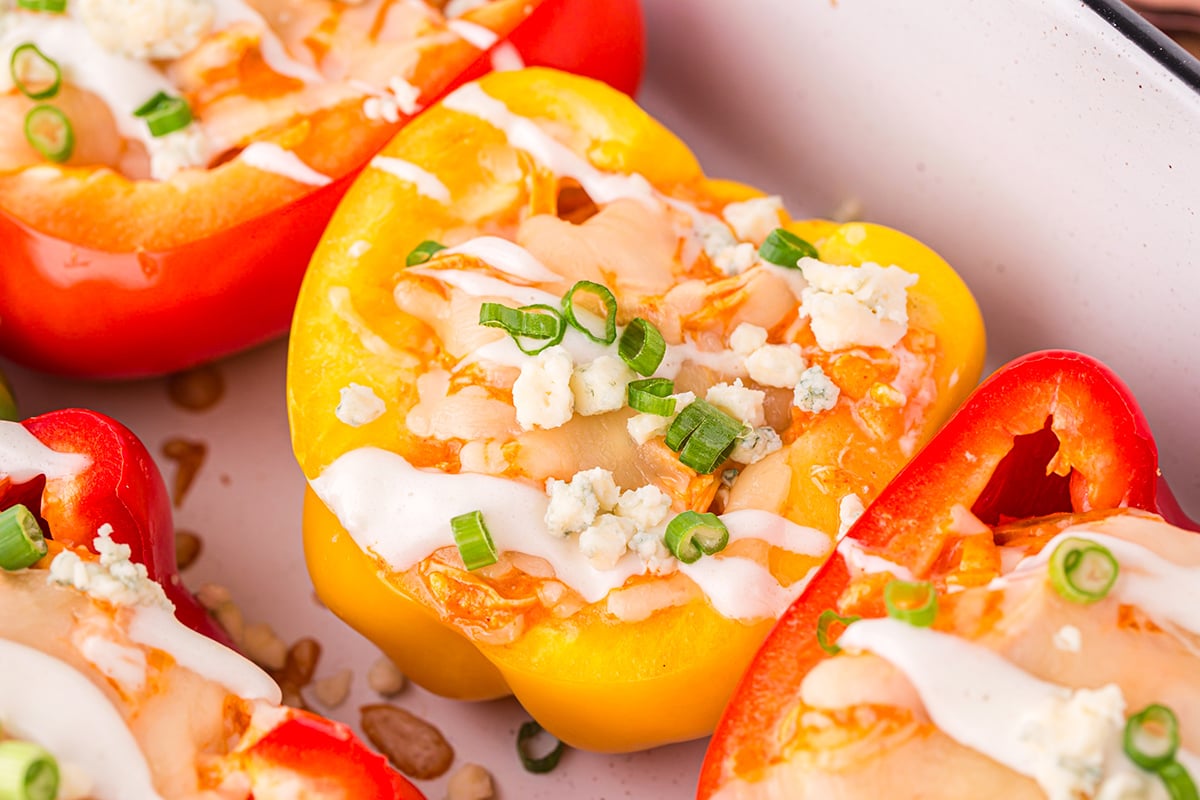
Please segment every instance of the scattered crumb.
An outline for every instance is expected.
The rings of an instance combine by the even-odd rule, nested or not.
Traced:
[[[374,662],[369,669],[367,677],[368,685],[372,690],[385,697],[392,697],[398,694],[405,688],[407,681],[405,676],[390,658],[382,657]]]
[[[449,779],[447,786],[447,795],[446,800],[491,800],[496,795],[491,774],[482,766],[472,763],[467,763],[453,773]]]
[[[353,674],[350,669],[343,669],[330,676],[312,682],[312,691],[318,701],[327,708],[336,708],[343,704],[349,695]]]
[[[222,399],[225,389],[223,376],[215,364],[205,364],[183,372],[172,374],[167,380],[167,392],[172,403],[178,407],[192,411],[204,411],[213,407]]]
[[[245,624],[243,615],[240,609],[236,604],[230,602],[222,605],[213,611],[213,616],[230,637],[239,650],[243,645]]]
[[[1080,652],[1082,645],[1082,638],[1080,630],[1076,627],[1072,625],[1063,625],[1053,636],[1053,643],[1056,648],[1065,652],[1076,653]]]
[[[361,708],[361,726],[368,739],[405,775],[421,780],[430,780],[441,776],[448,770],[454,759],[454,751],[439,730],[431,724],[407,711],[394,705],[384,703],[365,706]]]
[[[196,562],[202,550],[202,541],[196,533],[186,530],[177,530],[175,534],[175,558],[177,569],[183,571]]]
[[[228,588],[218,584],[203,584],[195,594],[198,600],[204,608],[210,611],[215,611],[223,605],[232,602],[232,597]]]
[[[287,662],[288,646],[274,631],[270,625],[262,622],[247,625],[245,629],[242,644],[245,655],[257,664],[267,670],[278,670],[283,668]]]
[[[207,447],[205,443],[180,437],[171,437],[162,446],[162,455],[176,464],[176,471],[172,494],[172,500],[175,507],[180,506],[205,460],[207,453]]]

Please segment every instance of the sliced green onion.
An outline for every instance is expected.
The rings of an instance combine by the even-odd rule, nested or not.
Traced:
[[[411,250],[406,258],[406,266],[411,267],[426,263],[437,253],[445,249],[445,246],[434,240],[424,240]]]
[[[66,6],[66,0],[17,0],[17,5],[22,8],[27,10],[54,13],[64,13]]]
[[[16,800],[54,800],[58,792],[59,770],[55,758],[45,749],[34,743],[17,740],[0,741],[0,798]]]
[[[1119,572],[1118,562],[1107,548],[1088,540],[1070,537],[1059,544],[1051,556],[1049,567],[1049,575],[1052,586],[1061,597],[1074,603],[1089,604],[1103,599],[1109,592],[1117,579]]]
[[[1184,766],[1177,761],[1172,761],[1157,770],[1158,777],[1163,781],[1171,800],[1200,800],[1200,794],[1195,783]]]
[[[1134,763],[1146,770],[1155,771],[1174,760],[1180,744],[1180,737],[1177,718],[1171,709],[1161,704],[1152,704],[1129,718],[1124,729],[1123,746],[1125,752]]]
[[[44,157],[56,163],[62,163],[69,159],[73,151],[75,142],[73,128],[65,115],[55,107],[40,103],[28,112],[25,119],[24,128],[25,135],[30,144]]]
[[[520,350],[529,355],[535,355],[552,346],[562,342],[567,325],[557,309],[547,304],[535,304],[514,309],[495,302],[485,302],[480,305],[479,323],[486,326],[502,328],[512,336]],[[538,342],[536,346],[528,345],[524,339],[532,339]]]
[[[517,744],[518,754],[525,769],[530,772],[540,774],[548,773],[556,768],[566,748],[565,742],[558,741],[553,749],[545,755],[536,758],[530,751],[534,740],[545,732],[542,726],[535,721],[530,721],[523,724],[518,731]]]
[[[452,518],[450,522],[455,541],[467,571],[472,571],[494,564],[497,560],[497,551],[485,524],[481,511],[476,510]]]
[[[660,416],[671,416],[674,412],[676,402],[675,398],[670,397],[674,390],[673,380],[663,378],[648,378],[632,381],[627,386],[627,396],[629,406],[638,412],[654,414]]]
[[[35,100],[49,99],[58,93],[61,86],[62,76],[59,66],[55,61],[44,54],[34,43],[27,42],[14,49],[10,61],[10,71],[13,82],[17,89],[28,98]]]
[[[861,616],[851,615],[845,616],[837,614],[835,611],[827,609],[822,613],[818,619],[816,634],[818,645],[828,654],[835,655],[841,652],[842,648],[834,642],[830,642],[828,629],[831,623],[837,622],[845,626],[849,625],[860,620]]]
[[[819,258],[818,251],[811,243],[783,228],[777,228],[768,235],[759,249],[758,254],[764,260],[777,265],[796,269],[798,261],[802,258]]]
[[[703,555],[711,555],[721,551],[728,545],[729,533],[727,528],[717,515],[710,513],[702,513],[690,510],[681,513],[672,519],[665,528],[664,541],[667,547],[682,563],[689,564],[695,562]]]
[[[741,422],[705,401],[697,399],[683,409],[668,428],[665,437],[666,446],[679,453],[681,463],[701,474],[710,474],[722,463],[733,448],[745,427]]]
[[[562,312],[567,322],[593,341],[607,345],[616,340],[617,303],[615,297],[607,287],[591,281],[577,281],[562,299]],[[574,296],[580,292],[595,296],[605,308],[604,329],[602,334],[593,333],[576,318]]]
[[[152,136],[161,137],[187,127],[194,120],[190,107],[183,98],[169,95],[164,92],[159,92],[134,111],[134,116],[144,119]]]
[[[675,418],[665,433],[664,442],[672,451],[679,452],[682,448],[686,441],[705,420],[709,413],[705,407],[720,414],[719,410],[702,400],[697,399],[683,409]]]
[[[884,588],[884,599],[889,617],[905,622],[915,627],[929,627],[935,620],[937,609],[937,592],[932,582],[910,582],[899,580],[892,580]]]
[[[15,505],[0,512],[0,569],[9,571],[23,569],[33,564],[47,553],[47,548],[42,531],[34,514],[25,505]]]
[[[642,318],[634,318],[622,333],[618,346],[618,353],[631,369],[644,376],[652,375],[661,363],[666,351],[666,343],[661,333],[653,324]]]

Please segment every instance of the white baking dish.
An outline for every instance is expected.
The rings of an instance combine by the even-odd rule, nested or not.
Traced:
[[[643,103],[694,146],[711,174],[739,178],[785,196],[794,212],[827,215],[857,205],[865,218],[894,225],[932,244],[960,270],[979,298],[989,329],[992,366],[1031,349],[1072,346],[1109,362],[1136,390],[1160,442],[1164,469],[1187,509],[1200,516],[1200,428],[1192,405],[1200,394],[1200,301],[1193,261],[1200,249],[1200,93],[1200,72],[1186,54],[1135,28],[1178,75],[1086,4],[1067,0],[976,0],[920,5],[841,0],[646,0],[651,52]],[[286,640],[314,634],[326,648],[318,677],[349,667],[355,671],[352,698],[331,715],[354,723],[358,705],[375,700],[364,679],[376,650],[315,603],[302,559],[298,529],[303,479],[291,456],[284,404],[284,344],[277,343],[221,364],[229,390],[219,406],[198,415],[171,406],[162,380],[101,386],[44,378],[6,364],[27,414],[69,405],[90,405],[133,426],[156,454],[169,436],[206,440],[210,454],[177,517],[180,526],[201,533],[206,550],[185,577],[192,586],[211,581],[228,585],[249,619],[269,621]],[[525,774],[513,748],[516,729],[526,717],[513,702],[462,705],[410,688],[397,702],[438,724],[457,750],[457,764],[479,762],[494,772],[503,798],[690,798],[705,743],[697,742],[624,757],[571,753],[550,776]],[[421,785],[432,799],[443,796],[444,780]]]

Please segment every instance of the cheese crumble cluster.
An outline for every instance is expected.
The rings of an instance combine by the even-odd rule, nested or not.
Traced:
[[[579,547],[596,569],[613,569],[626,552],[633,550],[642,560],[649,572],[661,573],[674,568],[673,559],[662,540],[662,531],[670,511],[670,497],[654,486],[648,485],[636,489],[620,491],[610,471],[600,468],[576,472],[569,482],[549,478],[546,485],[549,502],[545,516],[546,527],[552,535],[564,538],[577,533]]]
[[[150,580],[145,565],[131,561],[131,547],[115,542],[111,538],[113,527],[106,523],[98,529],[94,544],[99,557],[98,561],[85,561],[73,551],[65,550],[58,554],[50,564],[48,579],[51,583],[73,587],[98,600],[122,606],[160,606],[167,609],[174,609],[157,582]]]

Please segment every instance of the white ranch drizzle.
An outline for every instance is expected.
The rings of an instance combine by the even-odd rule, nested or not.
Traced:
[[[434,174],[409,161],[392,157],[377,155],[370,160],[369,165],[373,168],[387,173],[416,187],[418,194],[445,204],[451,203],[451,195],[447,186]]]
[[[0,475],[5,475],[14,483],[23,483],[43,474],[49,480],[59,480],[79,474],[91,465],[89,456],[75,453],[58,452],[49,448],[19,423],[8,421],[0,421]]]
[[[1069,688],[1040,680],[1011,663],[992,650],[957,637],[887,618],[856,621],[845,630],[838,642],[843,649],[873,652],[903,673],[916,690],[932,722],[947,736],[1023,775],[1036,778],[1032,767],[1037,761],[1035,745],[1022,736],[1024,724],[1046,703],[1069,696]],[[1193,774],[1200,761],[1194,754],[1181,750],[1178,757]]]
[[[481,510],[498,551],[520,552],[545,559],[554,567],[557,578],[581,594],[589,602],[597,602],[645,567],[633,553],[626,554],[612,570],[596,570],[573,540],[556,538],[546,533],[544,518],[549,499],[541,488],[499,477],[468,473],[452,474],[415,468],[399,455],[379,448],[363,447],[344,453],[309,484],[361,548],[379,556],[397,570],[407,570],[439,548],[454,545],[448,521],[457,514]],[[720,613],[735,619],[755,619],[781,614],[799,590],[796,585],[783,588],[765,569],[743,558],[715,558],[680,567],[698,583]],[[812,554],[818,547],[807,529],[785,522],[768,525],[767,536],[782,546],[802,548],[797,552]],[[767,520],[768,511],[729,516],[741,536],[749,525]]]
[[[126,691],[139,692],[144,688],[147,678],[147,659],[143,649],[122,645],[101,634],[91,634],[82,637],[76,643],[76,650],[100,672],[120,685]]]
[[[31,42],[60,65],[65,80],[95,94],[111,109],[114,120],[123,137],[149,144],[153,138],[144,122],[132,113],[160,91],[175,95],[177,90],[165,76],[147,62],[109,52],[92,37],[82,22],[67,15],[11,11],[12,17],[0,45],[0,58],[6,71],[14,48],[26,42]]]
[[[0,682],[0,714],[6,734],[40,744],[60,760],[80,769],[92,783],[90,796],[100,800],[162,800],[153,787],[150,769],[143,754],[121,715],[100,689],[70,665],[33,648],[7,640],[0,640],[0,662],[3,666],[4,681]],[[37,686],[52,687],[46,691],[30,691]]]
[[[460,19],[452,19],[447,21],[446,26],[462,39],[478,49],[486,51],[498,41],[499,37],[494,31],[481,25]]]
[[[525,151],[537,161],[557,174],[574,178],[597,203],[606,204],[625,197],[654,202],[660,201],[660,196],[647,180],[639,174],[606,173],[597,169],[567,146],[548,135],[532,120],[512,113],[504,103],[488,94],[477,84],[471,83],[461,87],[443,99],[442,105],[449,109],[478,117],[505,133],[512,146]]]
[[[155,606],[141,606],[136,608],[127,626],[127,634],[132,641],[169,653],[178,665],[223,686],[232,693],[247,699],[260,699],[279,704],[282,696],[279,687],[264,671],[234,651],[183,625],[167,609]]]
[[[333,182],[331,177],[315,170],[299,158],[295,153],[270,142],[253,142],[240,153],[240,159],[249,166],[262,171],[277,174],[302,184],[316,186],[323,186]]]
[[[562,277],[548,268],[526,249],[515,243],[503,238],[494,236],[479,236],[443,251],[442,255],[463,254],[480,259],[499,272],[531,282],[546,282],[555,283],[561,281]]]
[[[1047,543],[1037,555],[1022,560],[1013,571],[988,586],[1000,589],[1007,582],[1044,576],[1047,565],[1055,548],[1065,539],[1078,538],[1094,542],[1107,548],[1117,560],[1120,570],[1109,596],[1139,608],[1157,622],[1168,622],[1193,634],[1200,635],[1200,567],[1187,567],[1176,564],[1141,545],[1118,537],[1093,531],[1083,526],[1075,526],[1057,535]]]
[[[239,0],[214,0],[215,12],[214,29],[222,30],[240,22],[250,23],[261,33],[259,48],[264,62],[276,73],[308,83],[323,83],[325,78],[315,69],[293,58],[288,52],[282,42],[258,12],[248,4]]]
[[[858,574],[869,574],[890,573],[898,579],[908,581],[914,581],[915,577],[909,569],[880,556],[868,553],[858,541],[847,536],[838,543],[837,552],[842,555],[848,568]]]

